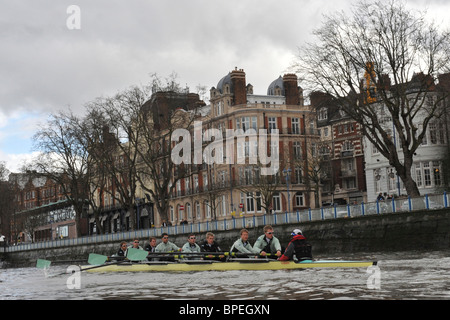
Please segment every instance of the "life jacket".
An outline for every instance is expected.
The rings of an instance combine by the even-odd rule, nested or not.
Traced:
[[[296,257],[299,261],[304,260],[312,259],[312,246],[307,242],[306,238],[302,235],[297,235],[292,238],[290,244],[294,245],[294,249],[295,255]]]
[[[267,253],[270,253],[271,251],[271,243],[273,242],[273,238],[271,239],[269,239],[264,236],[264,240],[263,238],[264,243],[266,243],[266,246],[261,250]],[[267,241],[268,240],[270,241]]]

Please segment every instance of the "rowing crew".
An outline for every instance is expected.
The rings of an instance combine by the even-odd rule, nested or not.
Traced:
[[[248,229],[242,229],[240,232],[240,238],[233,245],[230,250],[230,252],[250,254],[254,253],[263,256],[267,256],[271,258],[275,258],[282,261],[295,260],[301,260],[312,259],[311,245],[307,242],[300,229],[295,229],[291,234],[292,238],[284,251],[278,239],[274,235],[274,231],[271,225],[266,225],[263,230],[264,234],[257,239],[253,247],[251,245],[248,240],[249,234]]]
[[[248,240],[249,234],[247,229],[240,230],[240,238],[234,242],[229,253],[241,253],[247,255],[253,254],[276,259],[283,261],[312,259],[311,249],[311,245],[307,242],[300,229],[295,229],[291,234],[292,238],[284,251],[280,242],[274,235],[273,227],[268,225],[263,228],[264,234],[260,236],[252,246]],[[173,252],[196,253],[206,253],[223,252],[215,240],[215,235],[211,232],[207,232],[205,240],[198,245],[194,234],[189,234],[187,241],[181,248],[169,240],[169,235],[166,233],[162,233],[161,242],[156,246],[156,237],[150,237],[148,244],[143,249],[139,244],[138,238],[133,241],[132,248],[148,251],[150,253],[169,253]],[[116,255],[125,257],[127,254],[127,243],[123,241]],[[225,255],[221,255],[210,258],[216,260],[225,261]],[[163,259],[166,260],[173,260],[174,256]],[[151,255],[146,258],[152,261]]]

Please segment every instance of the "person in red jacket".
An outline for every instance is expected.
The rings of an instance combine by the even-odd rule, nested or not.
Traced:
[[[284,253],[278,260],[283,261],[295,260],[297,261],[308,260],[312,260],[311,246],[306,240],[306,239],[303,235],[302,231],[299,229],[295,229],[292,233],[292,238],[286,249]]]

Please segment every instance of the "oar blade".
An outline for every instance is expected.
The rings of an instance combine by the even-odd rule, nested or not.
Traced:
[[[145,260],[147,257],[148,253],[147,251],[133,248],[129,248],[128,250],[127,248],[127,258],[132,261],[138,261]]]
[[[38,259],[36,265],[37,268],[42,269],[48,269],[50,267],[51,261],[43,259]]]
[[[91,253],[90,255],[89,253],[88,263],[92,265],[100,265],[105,263],[108,258],[107,256],[97,254],[93,253]]]

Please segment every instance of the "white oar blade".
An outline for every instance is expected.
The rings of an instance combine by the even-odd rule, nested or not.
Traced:
[[[147,251],[133,248],[129,248],[128,250],[127,248],[127,258],[132,261],[138,261],[145,260],[148,254],[148,252]]]
[[[97,254],[93,253],[91,253],[90,255],[89,253],[88,263],[92,265],[100,265],[105,263],[108,258],[107,256]]]
[[[38,259],[36,265],[37,268],[44,269],[48,269],[50,267],[51,261],[43,259]]]

